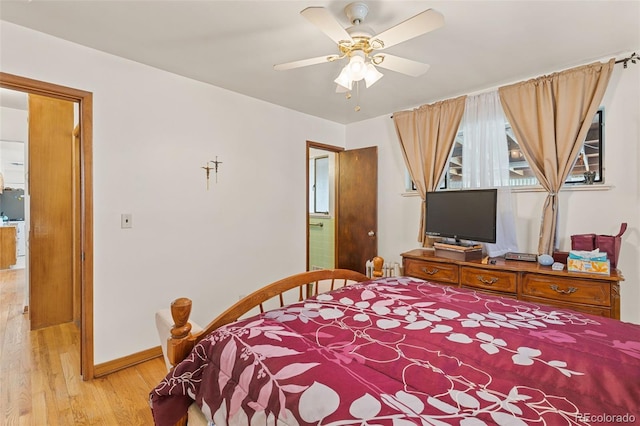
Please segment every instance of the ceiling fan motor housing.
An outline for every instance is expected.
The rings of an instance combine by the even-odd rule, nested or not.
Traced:
[[[358,37],[371,38],[374,34],[373,30],[371,27],[364,25],[356,25],[346,28],[347,33],[353,38]]]
[[[350,4],[345,7],[345,13],[352,25],[358,25],[362,23],[367,15],[369,10],[367,5],[362,2],[355,2]]]
[[[355,2],[345,6],[345,12],[349,20],[354,25],[346,29],[347,32],[353,40],[353,43],[347,44],[338,44],[343,54],[347,56],[352,56],[352,52],[361,51],[368,57],[368,56],[374,48],[370,43],[370,40],[374,33],[373,29],[368,26],[362,24],[369,11],[368,6],[362,2]],[[375,49],[383,46],[376,45]]]

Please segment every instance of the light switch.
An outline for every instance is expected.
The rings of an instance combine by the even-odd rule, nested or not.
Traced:
[[[122,215],[121,213],[121,228],[124,229],[128,228],[132,228],[132,214],[127,213],[123,213]]]

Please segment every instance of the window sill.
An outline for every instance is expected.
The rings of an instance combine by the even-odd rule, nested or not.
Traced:
[[[612,189],[613,185],[597,184],[588,185],[582,184],[572,184],[570,185],[566,185],[561,188],[561,192],[582,191],[606,191]],[[515,193],[544,192],[548,192],[541,186],[523,186],[521,187],[512,187],[512,192]],[[416,191],[408,191],[401,193],[401,197],[418,197],[419,193]]]
[[[587,184],[569,184],[562,187],[560,191],[562,192],[583,191],[605,191],[614,188],[610,185],[600,184],[585,185]],[[512,187],[512,192],[517,193],[524,192],[522,193],[531,192],[547,192],[542,186],[536,185],[537,186],[517,187]]]

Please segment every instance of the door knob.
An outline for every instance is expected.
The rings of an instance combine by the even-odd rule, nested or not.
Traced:
[[[375,236],[375,232],[372,230],[371,229],[368,233],[368,236],[372,237]]]

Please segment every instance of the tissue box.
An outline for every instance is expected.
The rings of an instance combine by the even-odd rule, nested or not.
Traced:
[[[576,259],[568,258],[567,261],[567,267],[568,271],[573,272],[580,272],[597,274],[610,275],[610,260],[601,261],[587,260]]]

